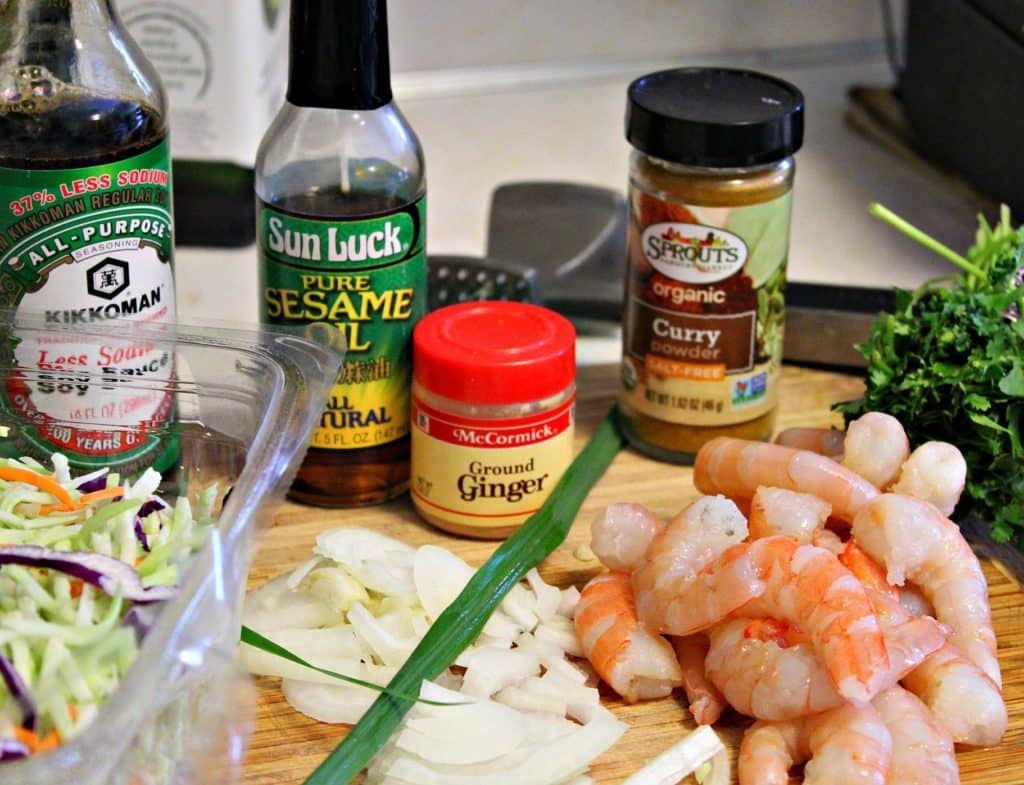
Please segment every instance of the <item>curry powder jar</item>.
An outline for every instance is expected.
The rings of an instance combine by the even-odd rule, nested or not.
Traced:
[[[627,231],[628,241],[619,404],[625,434],[635,449],[662,460],[689,464],[704,441],[720,435],[767,440],[773,431],[783,344],[784,300],[795,153],[802,144],[804,99],[797,87],[774,77],[750,71],[720,68],[681,68],[654,73],[635,80],[628,88],[626,135],[631,145]]]

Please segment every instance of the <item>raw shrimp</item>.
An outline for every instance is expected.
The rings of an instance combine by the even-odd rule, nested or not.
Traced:
[[[944,643],[939,649],[931,653],[919,664],[901,677],[905,687],[921,698],[957,742],[978,746],[990,746],[998,743],[1007,727],[1008,712],[999,690],[980,668],[970,661],[952,644]],[[873,599],[881,626],[919,621],[905,606],[907,592],[900,590],[896,601],[897,590],[886,582],[884,569],[851,540],[840,559],[867,587]],[[887,636],[887,646],[891,661],[913,662],[919,652],[901,652]]]
[[[636,568],[654,537],[665,527],[666,523],[643,505],[626,503],[610,504],[591,524],[591,548],[599,560],[611,570],[631,572]]]
[[[993,746],[999,743],[1008,726],[1008,711],[999,689],[985,673],[953,645],[948,643],[903,678],[903,685],[922,700],[957,742],[974,746]]]
[[[889,493],[880,496],[868,505],[855,517],[852,529],[854,538],[863,550],[886,567],[888,584],[901,585],[907,580],[914,582],[934,606],[938,620],[952,627],[950,642],[957,646],[1000,687],[1001,677],[996,652],[996,639],[992,626],[987,584],[979,562],[957,527],[932,504],[909,496]]]
[[[672,641],[682,673],[684,690],[686,694],[690,711],[698,725],[710,725],[717,721],[727,706],[726,701],[722,694],[706,676],[705,667],[705,660],[709,647],[708,637],[701,633],[687,636],[674,637]]]
[[[763,486],[756,489],[752,499],[748,524],[751,540],[768,536],[779,535],[787,536],[800,544],[813,544],[837,552],[844,546],[836,533],[824,528],[832,509],[828,503],[814,495],[778,488]]]
[[[705,661],[706,675],[734,709],[748,716],[769,720],[788,720],[834,708],[846,702],[837,691],[813,646],[800,640],[801,636],[787,635],[783,645],[778,634],[769,641],[747,631],[753,623],[745,618],[719,623],[708,630],[711,645]]]
[[[753,717],[772,720],[790,719],[834,707],[845,701],[836,689],[822,660],[800,628],[772,620],[737,620],[716,625],[707,632],[712,643],[705,662],[707,675],[736,710]],[[882,687],[892,686],[945,643],[947,631],[932,619],[913,617],[906,613],[894,598],[868,588],[867,593],[872,602],[885,643],[890,666]]]
[[[736,616],[785,620],[798,625],[803,629],[826,666],[833,683],[843,697],[855,703],[866,703],[884,686],[889,674],[889,663],[885,642],[866,590],[832,552],[810,545],[798,545],[786,537],[769,537],[749,543],[750,554],[765,582],[765,592],[736,611]]]
[[[853,539],[846,543],[843,551],[839,555],[840,562],[866,587],[871,588],[896,600],[899,596],[898,588],[888,583],[885,568],[861,548]]]
[[[805,785],[886,785],[891,765],[892,737],[878,711],[869,704],[861,707],[846,704],[824,713],[782,722],[756,721],[744,734],[739,754],[738,771],[740,785],[789,785],[788,771],[793,765],[806,761],[803,781]]]
[[[833,515],[849,523],[861,507],[879,494],[878,489],[855,472],[828,458],[809,451],[727,437],[717,437],[704,444],[697,453],[694,468],[694,485],[704,493],[721,493],[730,497],[750,499],[761,485],[814,494],[831,505]]]
[[[880,489],[884,489],[895,480],[902,466],[910,454],[909,442],[905,430],[897,418],[880,412],[868,412],[848,424],[844,444],[843,465],[855,472]]]
[[[845,432],[835,428],[791,427],[780,432],[774,439],[774,443],[785,446],[803,450],[808,450],[838,460],[842,458],[844,447]]]
[[[905,609],[914,615],[923,615],[934,616],[935,612],[931,603],[917,587],[910,584],[906,584],[899,588],[899,595],[898,599]]]
[[[967,467],[963,454],[953,445],[945,442],[931,441],[923,444],[914,450],[902,466],[899,477],[889,490],[893,492],[915,497],[931,502],[946,516],[951,515],[965,486]]]
[[[952,738],[924,704],[912,694],[897,686],[880,693],[873,702],[892,737],[892,756],[888,784],[893,785],[959,785],[959,771]]]
[[[596,576],[583,589],[575,611],[575,628],[585,654],[601,678],[628,702],[665,696],[682,683],[682,674],[672,646],[663,638],[649,630],[638,621],[629,575],[622,572],[611,572]]]
[[[886,570],[851,539],[844,546],[843,551],[839,554],[840,560],[864,585],[883,593],[898,601],[911,616],[934,616],[934,609],[931,604],[918,588],[909,583],[899,588],[888,584]]]
[[[675,516],[650,544],[643,560],[632,575],[639,618],[659,632],[677,635],[687,635],[707,628],[762,592],[764,585],[743,541],[747,535],[747,522],[734,503],[723,496],[707,496],[701,498]]]

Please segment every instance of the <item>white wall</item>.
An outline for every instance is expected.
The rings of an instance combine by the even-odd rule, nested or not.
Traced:
[[[678,55],[716,54],[842,43],[882,38],[881,0],[391,0],[388,9],[393,70],[401,72],[597,60],[657,60]],[[902,18],[902,2],[895,2],[898,23]]]

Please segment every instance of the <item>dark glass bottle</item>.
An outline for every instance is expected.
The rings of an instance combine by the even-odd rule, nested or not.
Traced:
[[[260,252],[261,315],[265,323],[297,325],[345,338],[347,359],[290,493],[295,500],[326,506],[345,506],[380,502],[406,491],[409,472],[409,421],[412,329],[426,307],[425,184],[423,152],[415,135],[391,98],[385,1],[378,0],[293,0],[291,7],[289,78],[286,102],[263,138],[255,167],[257,234]]]
[[[175,317],[170,166],[164,93],[155,72],[125,30],[110,0],[13,0],[0,4],[0,306],[22,313],[45,314],[45,321],[72,325],[118,319],[171,323]],[[108,414],[118,408],[108,393],[67,395],[60,384],[23,385],[11,378],[0,392],[0,413],[19,427],[18,434],[32,448],[63,451],[74,465],[121,468],[171,461],[173,442],[159,436],[174,420],[171,394],[152,394],[128,412]],[[103,353],[96,341],[63,339],[60,345],[17,343],[15,362],[51,371],[58,383],[84,368],[116,378],[131,372],[159,382],[171,378],[173,359],[141,347],[130,365]]]

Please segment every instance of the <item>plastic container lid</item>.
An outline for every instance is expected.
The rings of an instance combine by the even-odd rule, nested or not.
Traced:
[[[788,82],[758,72],[721,68],[681,68],[653,73],[635,80],[628,88],[626,137],[634,147],[654,157],[681,164],[708,167],[744,167],[768,164],[790,156],[800,148],[803,138],[804,98],[800,90]]]
[[[575,329],[566,318],[546,308],[526,303],[503,301],[478,301],[451,305],[430,313],[417,324],[413,337],[413,368],[415,381],[434,394],[467,403],[499,405],[533,401],[558,394],[575,381]]]

